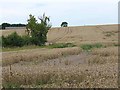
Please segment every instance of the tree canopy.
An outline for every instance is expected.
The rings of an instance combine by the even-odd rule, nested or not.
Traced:
[[[67,27],[68,25],[68,23],[66,22],[62,22],[61,27]]]
[[[36,19],[33,15],[30,14],[29,16],[28,23],[26,27],[27,29],[28,35],[32,37],[33,41],[36,45],[43,45],[47,40],[47,33],[48,31],[51,27],[50,23],[49,25],[50,19],[50,18],[44,15],[46,14],[44,12],[43,16],[39,17],[39,20],[42,22],[38,23]]]
[[[27,25],[25,24],[12,24],[6,23],[2,23],[1,27],[2,25],[2,29],[5,29],[7,27],[25,27]]]
[[[26,27],[27,31],[28,34],[26,35],[21,36],[19,35],[15,32],[7,36],[2,36],[1,39],[2,37],[2,42],[1,42],[3,47],[15,47],[13,46],[21,47],[25,45],[44,45],[47,40],[47,33],[48,31],[51,27],[50,23],[49,25],[50,19],[50,18],[46,16],[45,15],[44,13],[43,15],[40,19],[41,21],[39,24],[36,19],[33,15],[31,15],[30,13],[29,18],[27,21],[28,23]],[[8,24],[3,24],[6,25]]]

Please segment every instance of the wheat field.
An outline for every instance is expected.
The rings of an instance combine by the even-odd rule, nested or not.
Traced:
[[[81,26],[71,27],[67,27],[51,28],[48,32],[48,36],[47,34],[48,38],[48,42],[56,43],[61,42],[59,43],[64,42],[62,43],[68,42],[77,43],[75,44],[90,43],[100,42],[103,43],[111,43],[118,42],[118,25],[98,25],[94,26]],[[0,35],[4,35],[5,36],[10,34],[16,31],[19,35],[25,35],[25,30],[27,29],[23,28],[19,28],[21,29],[12,29],[0,30],[0,33],[3,33]]]
[[[2,52],[2,77],[3,87],[14,87],[19,88],[17,87],[30,88],[117,88],[118,86],[118,33],[118,25],[98,25],[94,26],[85,26],[67,27],[51,28],[48,33],[48,39],[47,39],[49,43],[73,43],[77,46],[73,47],[61,48],[51,48],[53,49],[44,48],[28,49],[17,51]],[[86,51],[81,48],[81,45],[92,44],[99,43],[103,45],[103,47],[99,48],[94,48],[89,51]],[[2,31],[2,35],[7,35],[15,31],[20,35],[24,35],[25,33],[25,29],[20,29],[22,30],[6,30]]]

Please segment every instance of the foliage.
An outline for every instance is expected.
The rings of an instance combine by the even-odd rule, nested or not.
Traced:
[[[12,34],[7,36],[7,37],[2,36],[2,46],[5,47],[10,47],[19,46],[20,47],[24,45],[23,40],[24,39],[20,36],[15,32],[13,33]]]
[[[32,35],[34,32],[36,27],[36,23],[37,21],[35,17],[30,14],[29,17],[31,19],[26,20],[28,21],[28,23],[26,27],[28,35]],[[30,29],[30,30],[29,31],[29,29]]]
[[[47,34],[48,30],[52,27],[51,26],[49,23],[50,20],[49,17],[45,16],[45,14],[42,14],[44,15],[40,18],[39,19],[41,22],[42,23],[38,23],[35,17],[31,15],[30,14],[30,19],[28,19],[28,23],[26,28],[27,28],[28,35],[32,37],[32,40],[33,44],[38,45],[44,45],[47,40]]]
[[[20,36],[15,32],[10,35],[6,36],[7,37],[2,36],[2,46],[5,47],[20,47],[28,45],[32,45],[36,43],[37,43],[37,39],[35,38],[29,37],[28,35]]]
[[[39,19],[41,22],[42,23],[46,26],[48,30],[51,28],[51,24],[49,24],[50,20],[50,18],[46,16],[45,17],[45,12],[42,17],[39,17]]]
[[[9,27],[11,25],[8,23],[2,23],[2,29],[5,29],[5,27]]]
[[[68,23],[66,22],[62,22],[61,27],[67,27],[68,25]]]
[[[23,27],[27,25],[23,24],[12,24],[6,23],[2,23],[1,27],[2,25],[2,29],[5,29],[7,27]]]
[[[27,24],[23,24],[19,23],[20,24],[10,24],[10,27],[25,27],[26,25]]]
[[[43,14],[43,17],[39,18],[41,21],[41,23],[38,23],[35,17],[31,15],[29,15],[30,19],[28,19],[28,23],[26,27],[28,35],[22,36],[20,36],[15,32],[10,35],[6,36],[7,37],[2,36],[2,41],[3,41],[2,43],[3,47],[12,47],[16,46],[20,47],[26,45],[44,45],[47,40],[47,35],[48,31],[51,27],[51,25],[47,23],[50,21],[49,17],[45,16],[45,14]],[[7,24],[7,23],[5,23],[4,25],[6,28]]]
[[[13,83],[15,84],[11,83],[5,83],[7,84],[3,84],[3,88],[7,88],[5,89],[9,88],[8,89],[12,88],[16,88],[16,90],[20,90],[19,87],[20,89],[20,85]]]
[[[81,45],[81,47],[82,49],[87,51],[92,49],[93,48],[99,48],[103,47],[103,45],[98,43],[94,44],[87,44]]]
[[[22,36],[23,40],[23,44],[26,45],[32,45],[32,38],[27,35],[23,35],[25,36]]]

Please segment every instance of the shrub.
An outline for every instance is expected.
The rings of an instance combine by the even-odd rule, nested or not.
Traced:
[[[2,41],[2,47],[6,47],[6,38],[3,36],[1,37]]]
[[[3,48],[4,47],[12,47],[16,46],[21,47],[25,45],[44,45],[47,40],[47,34],[48,30],[52,27],[51,26],[49,23],[50,20],[49,17],[45,16],[45,14],[42,14],[44,15],[40,18],[39,19],[41,22],[42,23],[38,23],[35,17],[31,15],[30,14],[30,19],[28,19],[28,23],[26,27],[28,35],[29,36],[20,36],[15,32],[10,35],[9,35],[6,37],[2,36],[3,43],[2,41]]]
[[[12,34],[7,36],[7,37],[2,36],[2,43],[3,47],[10,47],[19,46],[20,47],[24,45],[23,40],[24,39],[20,36],[15,32],[13,33]]]
[[[30,36],[26,35],[21,37],[24,39],[23,40],[23,44],[26,45],[32,45],[32,38]]]

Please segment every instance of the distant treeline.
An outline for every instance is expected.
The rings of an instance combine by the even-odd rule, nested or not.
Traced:
[[[2,29],[5,29],[7,27],[25,27],[27,25],[25,24],[12,24],[6,23],[2,23],[1,26]]]

